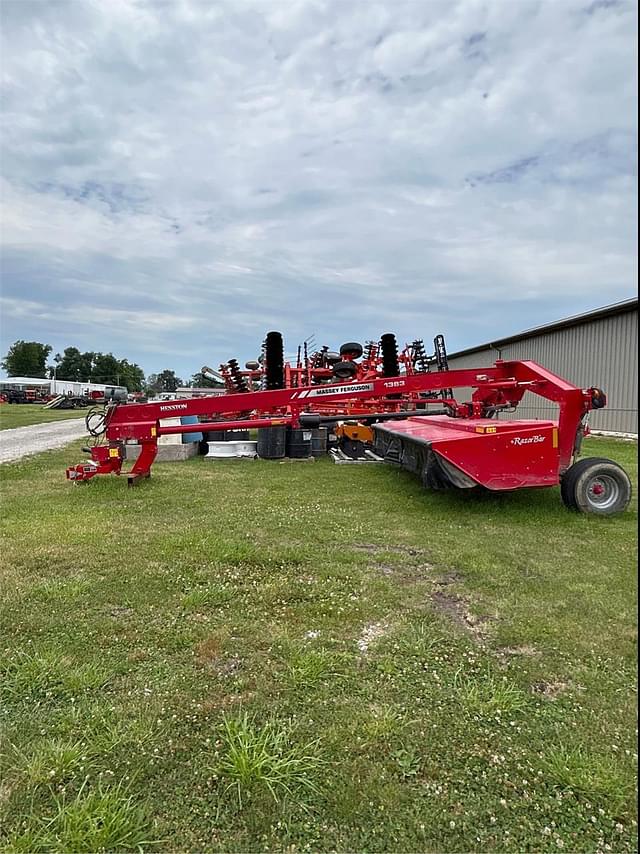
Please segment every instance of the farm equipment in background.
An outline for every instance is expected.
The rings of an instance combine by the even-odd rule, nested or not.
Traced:
[[[22,389],[10,388],[0,392],[0,400],[5,403],[12,404],[32,404],[45,403],[47,399],[46,393],[39,389]]]
[[[76,394],[70,391],[64,394],[58,394],[53,397],[45,404],[45,408],[65,410],[74,409],[81,409],[111,402],[128,402],[128,396],[124,388],[108,387],[104,390],[87,389],[84,393]]]
[[[335,424],[333,428],[333,432],[337,439],[338,446],[341,451],[347,458],[356,459],[365,459],[366,451],[372,448],[373,444],[374,435],[372,427],[359,421],[342,421]]]
[[[489,367],[449,370],[443,336],[434,338],[434,355],[428,355],[420,338],[399,352],[395,337],[388,333],[364,346],[350,341],[335,352],[326,347],[309,354],[306,345],[300,347],[293,363],[285,360],[281,333],[269,332],[259,358],[241,369],[235,358],[220,367],[219,373],[202,368],[224,382],[226,393],[190,399],[131,405],[112,403],[87,418],[87,428],[97,442],[90,448],[91,460],[67,469],[67,478],[75,482],[122,471],[125,444],[135,442],[141,446],[140,455],[127,475],[130,485],[150,476],[161,435],[254,429],[275,440],[273,455],[268,450],[259,455],[283,458],[281,435],[287,434],[304,443],[314,430],[331,428],[354,454],[371,444],[380,458],[418,474],[426,488],[505,491],[526,487],[561,486],[562,499],[571,509],[605,515],[625,509],[632,492],[628,476],[616,463],[598,458],[576,461],[590,410],[606,406],[606,396],[599,388],[579,389],[532,361],[499,360]],[[526,392],[534,393],[558,405],[559,420],[497,420],[498,412],[515,410]],[[471,400],[459,403],[453,396],[454,388],[472,388]],[[163,424],[163,420],[180,416],[197,416],[197,423]]]
[[[355,341],[343,344],[337,352],[325,346],[309,354],[306,343],[298,348],[295,361],[285,361],[282,335],[277,332],[269,332],[266,337],[259,358],[245,363],[245,368],[241,369],[236,359],[230,359],[215,371],[205,365],[201,370],[204,377],[223,383],[228,394],[245,392],[251,390],[271,390],[285,388],[298,388],[349,381],[362,382],[379,377],[395,377],[400,374],[411,375],[418,373],[428,373],[434,366],[439,370],[447,370],[446,351],[443,335],[434,338],[434,353],[427,356],[423,340],[416,340],[399,352],[395,336],[390,333],[383,335],[379,342],[367,341],[364,347]]]
[[[47,409],[64,410],[79,409],[94,405],[96,401],[88,396],[67,394],[69,395],[57,395],[47,402],[44,407]]]

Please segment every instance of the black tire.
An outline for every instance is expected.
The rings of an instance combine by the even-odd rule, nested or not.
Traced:
[[[399,374],[398,349],[396,338],[392,333],[383,334],[380,341],[382,356],[382,373],[384,377],[397,377]]]
[[[561,477],[560,486],[562,500],[566,507],[572,510],[578,511],[578,507],[575,498],[575,483],[576,477],[582,469],[577,467],[585,464],[596,463],[606,463],[610,461],[606,458],[585,458],[569,467]]]
[[[262,459],[281,459],[285,457],[286,451],[287,427],[278,425],[275,426],[258,429],[257,449],[257,456]]]
[[[561,481],[561,493],[563,501],[568,508],[578,512],[599,515],[611,515],[623,512],[631,501],[632,489],[630,480],[624,469],[616,463],[606,458],[585,458],[572,465],[565,473]]]
[[[341,345],[339,353],[341,357],[347,355],[353,358],[358,358],[362,356],[363,352],[363,348],[359,343],[355,342],[348,342]]]
[[[265,342],[266,378],[266,389],[279,389],[284,388],[284,360],[283,339],[280,332],[272,331],[267,334]]]
[[[347,439],[345,438],[340,442],[339,446],[343,453],[348,457],[352,459],[365,459],[366,444],[360,440]]]
[[[357,367],[355,363],[350,361],[338,361],[332,368],[333,373],[336,378],[340,380],[346,380],[353,379],[357,372]]]
[[[209,450],[209,444],[206,440],[202,440],[198,442],[198,455],[202,456],[206,456]]]

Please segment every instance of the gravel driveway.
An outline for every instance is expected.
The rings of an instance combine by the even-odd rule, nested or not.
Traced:
[[[84,418],[40,424],[11,429],[0,430],[0,463],[16,460],[28,455],[36,454],[42,451],[61,447],[76,439],[80,438],[87,433]]]

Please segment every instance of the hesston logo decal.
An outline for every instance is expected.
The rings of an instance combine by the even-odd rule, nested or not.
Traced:
[[[186,402],[181,404],[165,405],[160,405],[160,411],[169,411],[182,410],[187,408]]]
[[[546,440],[546,437],[538,434],[528,437],[516,437],[511,440],[511,444],[518,445],[518,446],[523,445],[542,443]]]

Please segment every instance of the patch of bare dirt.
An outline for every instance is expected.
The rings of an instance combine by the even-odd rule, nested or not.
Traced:
[[[541,681],[532,685],[532,693],[550,700],[555,700],[569,689],[570,683],[559,680],[553,681]]]
[[[462,581],[463,577],[462,573],[453,567],[442,572],[439,568],[424,560],[396,565],[381,561],[377,561],[371,564],[371,568],[389,577],[394,577],[402,585],[417,584],[429,580],[435,588],[428,596],[433,606],[472,636],[477,642],[485,641],[486,628],[489,618],[477,616],[470,610],[468,602],[461,596],[448,591],[447,588]],[[426,551],[412,547],[395,546],[367,543],[359,543],[354,546],[356,551],[361,551],[373,556],[389,553],[424,558]]]
[[[526,644],[512,647],[508,646],[496,649],[496,655],[502,665],[508,664],[511,659],[519,657],[538,657],[541,653],[536,648],[530,645]]]
[[[256,692],[247,690],[241,693],[230,693],[226,692],[222,695],[214,699],[205,700],[202,704],[202,713],[207,714],[236,705],[242,705],[249,702],[253,697]]]
[[[132,615],[134,613],[134,609],[124,606],[115,606],[110,609],[110,615],[114,617],[124,617]]]
[[[390,576],[397,574],[399,568],[388,564],[380,563],[376,563],[372,565],[372,568],[382,573],[383,575]]]
[[[0,785],[0,803],[7,803],[11,796],[15,787],[14,785],[5,780]]]
[[[440,588],[446,587],[452,584],[459,583],[463,578],[462,574],[455,570],[449,570],[440,576],[435,582],[436,586]]]
[[[419,583],[427,580],[431,580],[436,569],[432,564],[427,563],[423,563],[415,565],[397,565],[381,562],[370,563],[370,568],[388,577],[393,577],[399,584],[406,585]]]
[[[460,627],[466,631],[476,640],[480,642],[484,640],[486,635],[486,624],[489,619],[472,614],[466,601],[462,597],[455,594],[447,593],[443,590],[438,590],[431,594],[431,600],[437,610],[444,614]]]
[[[358,649],[362,655],[366,655],[370,645],[384,635],[388,629],[388,623],[376,623],[368,625],[364,628],[357,642]]]
[[[213,635],[197,644],[195,648],[195,656],[197,661],[202,664],[209,664],[214,660],[220,657],[223,643],[221,637],[217,635]]]
[[[364,552],[371,554],[394,553],[403,554],[408,554],[412,556],[424,554],[423,550],[413,547],[388,545],[365,543],[360,543],[353,546],[354,550]]]
[[[235,675],[242,667],[242,659],[237,655],[233,655],[216,665],[215,669],[219,676],[229,677]]]

